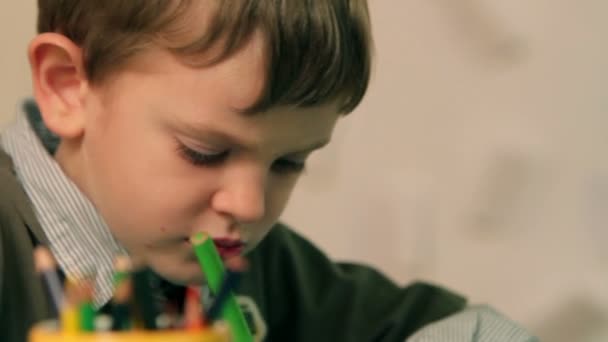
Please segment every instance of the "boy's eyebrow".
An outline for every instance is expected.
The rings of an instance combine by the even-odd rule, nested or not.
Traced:
[[[246,141],[242,140],[237,137],[227,134],[216,129],[206,126],[202,126],[187,124],[180,126],[190,134],[197,137],[204,136],[211,139],[223,142],[227,142],[231,144],[245,147],[250,146]],[[297,151],[291,152],[288,154],[300,154],[309,153],[313,151],[321,148],[329,144],[330,140],[331,139],[328,138],[315,142]]]
[[[211,127],[204,125],[183,124],[180,125],[182,129],[193,137],[204,137],[213,140],[217,142],[229,143],[233,145],[244,146],[250,146],[247,142],[236,137],[220,131]]]
[[[324,139],[324,140],[317,142],[314,143],[298,151],[291,153],[294,154],[302,154],[307,153],[320,149],[329,144],[330,140],[331,139]]]

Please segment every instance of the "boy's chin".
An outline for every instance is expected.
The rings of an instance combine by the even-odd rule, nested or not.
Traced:
[[[170,265],[166,263],[155,264],[153,261],[149,265],[153,271],[166,280],[177,285],[191,286],[196,285],[204,285],[205,280],[198,264],[194,262],[181,265]]]

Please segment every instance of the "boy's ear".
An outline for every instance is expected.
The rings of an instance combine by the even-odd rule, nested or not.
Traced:
[[[84,125],[83,96],[88,88],[88,83],[83,63],[82,49],[65,36],[55,33],[44,33],[35,37],[29,45],[28,54],[31,68],[34,94],[45,124],[51,131],[63,139],[77,138],[84,133]]]

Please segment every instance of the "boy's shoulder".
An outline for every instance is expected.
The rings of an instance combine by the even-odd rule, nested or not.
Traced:
[[[33,323],[49,316],[49,312],[44,293],[34,268],[32,255],[34,246],[31,235],[41,230],[27,197],[16,176],[11,158],[0,146],[0,289],[0,329],[3,337],[10,341],[18,341],[25,340],[25,333]]]
[[[12,161],[10,157],[0,146],[0,189],[3,189],[0,193],[0,228],[6,225],[9,218],[9,216],[16,214],[15,205],[15,197],[20,189],[13,167]]]
[[[401,341],[426,324],[439,320],[462,310],[466,305],[466,299],[459,295],[439,286],[424,282],[414,282],[403,286],[396,283],[376,269],[365,265],[333,261],[310,241],[284,224],[279,223],[250,255],[252,277],[247,279],[247,292],[255,293],[267,288],[267,293],[258,293],[255,297],[261,300],[260,304],[263,312],[268,313],[269,331],[278,336],[284,331],[286,337],[296,330],[298,337],[293,341],[334,340],[360,340]],[[284,318],[293,316],[299,318],[292,322]],[[315,331],[324,331],[320,336]]]
[[[0,144],[0,190],[0,223],[0,228],[5,239],[9,236],[13,236],[18,233],[32,234],[41,242],[48,242],[34,213],[31,202],[17,177],[11,157],[4,151]]]
[[[3,251],[8,244],[12,244],[17,236],[27,235],[27,226],[25,216],[20,212],[27,207],[27,203],[20,203],[26,198],[21,187],[14,170],[12,161],[10,157],[0,146],[0,188],[3,191],[0,191],[0,248],[2,248],[0,258],[4,258],[5,251]]]

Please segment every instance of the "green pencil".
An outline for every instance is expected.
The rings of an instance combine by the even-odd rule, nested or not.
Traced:
[[[217,295],[221,287],[224,277],[225,271],[222,260],[212,240],[205,233],[199,232],[190,238],[203,273],[207,279],[208,285],[213,294]],[[231,330],[235,342],[252,342],[253,338],[243,314],[234,295],[230,292],[222,310],[222,319],[227,322]]]
[[[78,284],[80,293],[79,313],[80,317],[80,331],[91,332],[95,330],[94,322],[96,314],[96,310],[93,303],[93,281],[88,279],[82,281],[82,283]]]

